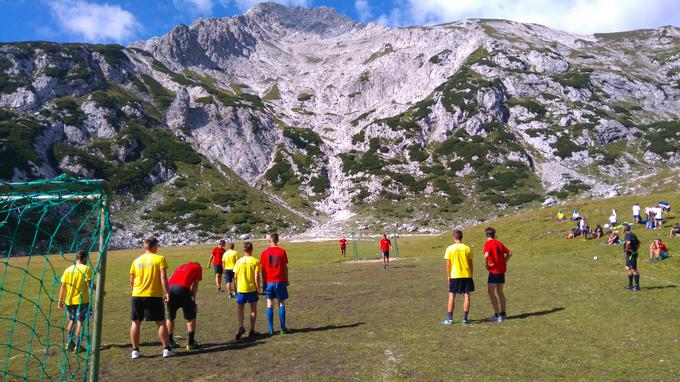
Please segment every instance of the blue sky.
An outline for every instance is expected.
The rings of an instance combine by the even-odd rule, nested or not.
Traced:
[[[525,22],[535,22],[554,28],[580,33],[608,32],[657,27],[663,25],[680,25],[680,1],[676,0],[347,0],[278,0],[279,3],[294,6],[329,6],[359,21],[380,23],[392,27],[408,25],[427,25],[453,21],[466,18],[502,18]],[[0,41],[44,40],[66,42],[113,42],[125,44],[140,39],[145,39],[168,32],[175,25],[181,23],[190,24],[193,19],[200,17],[225,17],[243,13],[260,1],[254,0],[0,0]]]

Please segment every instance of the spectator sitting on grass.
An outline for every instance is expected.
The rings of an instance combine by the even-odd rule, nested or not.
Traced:
[[[563,222],[567,220],[565,215],[562,209],[560,209],[557,213],[555,217],[555,220]]]
[[[604,235],[603,228],[599,225],[601,224],[596,224],[596,226],[592,234],[593,238],[598,239],[603,237]]]
[[[680,223],[676,223],[673,228],[671,228],[669,236],[672,238],[676,238],[680,237]]]
[[[656,239],[651,243],[649,251],[649,258],[650,262],[667,259],[668,257],[668,250],[666,246],[662,243],[661,239]]]
[[[609,236],[607,243],[609,245],[613,245],[618,244],[621,242],[618,231],[612,231],[612,232]]]
[[[573,221],[577,221],[581,219],[581,217],[579,213],[576,209],[574,209],[572,215],[571,220]]]
[[[577,222],[577,226],[571,230],[571,231],[566,237],[566,239],[572,239],[576,237],[581,235],[581,228],[580,230],[579,225]]]

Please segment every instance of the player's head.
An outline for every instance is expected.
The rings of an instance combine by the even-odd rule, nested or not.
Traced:
[[[224,240],[220,240],[219,242],[219,246],[224,247],[226,243],[226,241]]]
[[[269,235],[269,239],[271,243],[276,244],[278,244],[279,240],[279,236],[278,233],[274,232]]]
[[[627,232],[630,231],[630,225],[628,224],[623,224],[623,232]]]
[[[383,239],[387,239],[387,234],[384,233],[383,235]]]
[[[659,238],[656,239],[656,240],[658,244],[661,244],[662,242],[663,241]]]
[[[229,249],[232,250],[234,249],[235,245],[235,243],[231,242],[228,245]]]
[[[455,240],[460,241],[463,239],[463,232],[460,230],[457,229],[453,231],[453,236]]]
[[[78,262],[82,264],[86,264],[88,255],[87,251],[81,250],[77,252],[77,258]]]
[[[157,238],[153,236],[150,236],[144,239],[144,249],[151,252],[155,252],[158,248],[159,243]]]
[[[485,234],[487,238],[495,238],[496,232],[494,228],[492,227],[487,227],[485,230]]]
[[[244,245],[244,252],[248,254],[252,254],[253,250],[253,246],[252,242],[245,242]]]

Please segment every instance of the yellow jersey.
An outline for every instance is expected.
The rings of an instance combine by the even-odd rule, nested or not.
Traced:
[[[93,274],[92,269],[88,266],[84,264],[74,264],[67,268],[64,272],[61,278],[61,283],[65,285],[65,289],[66,291],[64,301],[65,305],[76,305],[89,303],[89,285],[92,280]]]
[[[448,247],[445,254],[445,259],[449,260],[451,261],[450,274],[450,278],[472,278],[472,270],[470,265],[472,261],[472,254],[471,249],[466,245],[459,242]]]
[[[163,297],[164,292],[161,280],[161,269],[167,269],[167,264],[164,257],[153,253],[147,253],[138,257],[132,264],[130,270],[130,274],[134,276],[134,284],[132,294],[133,297]]]
[[[239,258],[238,253],[234,250],[229,249],[231,250],[227,250],[223,256],[222,260],[223,264],[223,268],[226,270],[233,270],[236,262]]]
[[[234,272],[237,283],[237,292],[242,293],[257,292],[256,277],[257,274],[260,270],[260,263],[258,259],[252,256],[244,256],[236,261],[234,268]]]

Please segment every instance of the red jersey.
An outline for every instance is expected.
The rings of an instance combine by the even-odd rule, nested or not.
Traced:
[[[669,253],[668,252],[668,250],[664,243],[662,243],[657,247],[663,252]]]
[[[186,263],[176,268],[174,272],[168,282],[170,286],[171,285],[182,286],[190,289],[194,282],[195,281],[202,281],[202,268],[199,264],[191,262]]]
[[[391,241],[388,239],[382,239],[380,242],[381,251],[384,252],[388,252],[390,248],[391,244]]]
[[[222,265],[222,260],[223,256],[226,251],[224,248],[217,246],[212,250],[213,260],[213,265]]]
[[[486,260],[490,273],[495,274],[504,274],[506,271],[506,260],[505,255],[511,252],[502,243],[495,239],[491,239],[486,242],[483,249],[484,253],[490,253]]]
[[[284,249],[277,247],[269,247],[262,252],[260,259],[261,266],[264,273],[264,282],[267,283],[288,281],[286,272],[284,272],[284,268],[288,263],[287,254]]]
[[[338,240],[340,241],[338,242],[341,248],[346,248],[347,242],[348,241],[344,239],[340,239],[342,240]]]

